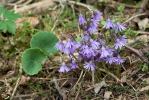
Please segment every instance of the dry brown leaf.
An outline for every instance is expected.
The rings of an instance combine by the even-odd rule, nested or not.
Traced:
[[[35,27],[39,24],[39,19],[36,17],[21,17],[23,18],[19,18],[16,22],[17,26],[17,28],[21,28],[23,26],[23,22],[30,22],[30,26]]]
[[[28,84],[26,82],[30,80],[30,77],[25,77],[27,76],[22,75],[20,79],[19,85],[23,85],[23,86]]]
[[[132,44],[138,41],[146,43],[149,41],[149,36],[147,35],[142,35],[138,36],[134,39],[128,39],[127,42],[128,44]]]
[[[109,99],[111,94],[113,93],[110,91],[106,91],[104,95],[104,98],[107,98],[103,100],[105,100]]]
[[[148,85],[149,83],[149,77],[144,79]]]
[[[149,86],[147,86],[142,88],[138,91],[142,92],[141,91],[149,90]]]
[[[102,87],[106,85],[105,81],[100,82],[94,89],[94,92],[97,93],[99,92]]]
[[[42,1],[28,5],[24,6],[20,8],[16,9],[16,12],[20,14],[26,14],[26,12],[30,11],[31,13],[36,14],[40,14],[48,11],[50,7],[54,6],[56,4],[52,1],[54,0],[42,0]]]
[[[122,78],[121,77],[121,82],[124,83],[126,82],[126,76],[124,74]]]
[[[144,31],[146,28],[148,24],[149,20],[148,18],[146,18],[144,19],[139,21],[138,23],[139,29],[140,29]]]

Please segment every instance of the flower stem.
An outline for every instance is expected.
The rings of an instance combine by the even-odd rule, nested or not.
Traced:
[[[120,76],[121,66],[119,66],[121,65],[117,66],[116,70],[117,68],[116,73],[117,77],[120,78]]]

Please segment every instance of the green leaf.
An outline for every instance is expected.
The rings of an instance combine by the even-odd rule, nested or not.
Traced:
[[[6,11],[8,9],[3,6],[1,6],[0,9],[0,15]]]
[[[15,26],[16,26],[15,22],[14,22],[10,20],[4,20],[0,21],[0,28],[5,34],[7,30],[9,33],[15,34],[15,29],[16,31]]]
[[[30,42],[31,48],[37,47],[35,48],[40,48],[45,54],[50,56],[52,54],[57,52],[58,50],[54,47],[57,42],[59,41],[57,37],[53,34],[49,32],[45,31],[41,31],[41,32],[36,33],[32,38]]]
[[[119,6],[118,6],[117,10],[118,8],[118,11],[122,12],[124,10],[125,6],[121,6],[123,5]]]
[[[6,11],[5,13],[4,11],[3,17],[6,19],[12,20],[16,20],[22,16],[18,14],[13,11]]]
[[[16,25],[14,21],[8,20],[6,20],[7,28],[9,33],[15,34],[16,29],[15,28]]]
[[[106,21],[101,21],[101,24],[104,26],[106,23]]]
[[[139,7],[140,6],[142,2],[141,1],[137,3],[136,6]]]
[[[40,49],[36,48],[32,48],[25,50],[22,55],[21,58],[21,62],[23,69],[26,73],[30,75],[34,75],[38,73],[42,68],[41,63],[46,60],[46,56]]]
[[[82,41],[82,39],[79,35],[75,40],[78,42]]]
[[[5,34],[7,30],[7,23],[4,21],[0,21],[0,28]]]
[[[148,66],[144,65],[142,68],[143,73],[144,71],[148,71],[149,67],[148,69]]]

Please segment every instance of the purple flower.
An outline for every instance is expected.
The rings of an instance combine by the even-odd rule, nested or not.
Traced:
[[[109,50],[103,46],[102,47],[100,52],[101,54],[100,58],[104,58],[110,55]]]
[[[113,29],[111,28],[115,27],[115,25],[109,18],[106,23],[103,27],[103,28],[109,29]]]
[[[119,56],[116,57],[115,58],[115,62],[113,62],[117,65],[121,65],[120,64],[126,61]]]
[[[69,38],[64,46],[64,50],[62,51],[66,54],[71,54],[75,52],[76,50],[80,45],[79,43],[75,42],[70,39]]]
[[[103,46],[107,43],[102,39],[100,39],[99,42],[101,46]]]
[[[75,61],[73,60],[72,59],[71,65],[71,69],[74,69],[78,68],[78,67]]]
[[[115,50],[116,49],[120,48],[121,49],[125,44],[127,40],[126,41],[126,36],[121,36],[117,39],[116,40],[116,41],[114,45]]]
[[[82,35],[82,39],[86,41],[87,41],[91,38],[90,37],[89,35],[85,33],[85,34]]]
[[[118,33],[118,31],[126,30],[126,28],[123,24],[117,23],[115,25],[115,33]]]
[[[99,21],[101,19],[102,13],[98,11],[97,11],[93,13],[93,18],[94,20],[98,20]]]
[[[91,60],[90,62],[86,62],[86,65],[83,67],[86,68],[88,70],[95,71],[96,66],[95,65]]]
[[[70,39],[68,39],[65,45],[65,48],[73,48],[74,46],[74,42]]]
[[[111,64],[115,62],[116,60],[112,53],[107,57],[106,57],[105,61],[107,61],[105,62]]]
[[[86,45],[82,51],[83,56],[85,56],[89,58],[89,57],[94,56],[95,56],[95,54],[94,50],[90,47],[89,47]]]
[[[66,65],[63,61],[62,65],[58,71],[61,72],[66,72],[70,71],[70,68],[66,66]]]
[[[57,49],[61,51],[62,52],[64,48],[64,45],[62,41],[58,41],[60,42],[57,42],[55,46],[56,48]]]
[[[87,31],[91,34],[97,31],[98,31],[96,27],[97,26],[91,25],[90,26]]]
[[[98,25],[98,21],[93,19],[91,19],[91,25],[89,26],[93,26],[97,27]]]
[[[86,22],[87,24],[87,22],[83,16],[82,15],[81,13],[79,16],[79,20],[78,21],[79,25],[84,25]]]
[[[92,39],[90,39],[90,46],[94,49],[99,49],[100,43]]]
[[[83,54],[79,53],[78,58],[78,60],[82,61],[83,57]]]

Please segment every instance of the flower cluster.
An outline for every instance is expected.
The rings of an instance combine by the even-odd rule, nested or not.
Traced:
[[[126,36],[124,35],[122,36],[117,33],[120,32],[124,30],[126,30],[126,28],[123,24],[119,23],[114,23],[109,19],[108,19],[103,27],[103,28],[107,30],[107,31],[110,30],[111,34],[117,38],[113,38],[113,42],[111,43],[108,42],[102,37],[97,34],[92,34],[98,31],[98,27],[102,18],[102,13],[98,11],[96,12],[94,12],[90,20],[86,20],[81,13],[78,20],[78,24],[82,26],[84,31],[81,37],[81,41],[77,42],[71,38],[67,39],[68,40],[64,43],[61,41],[58,42],[55,46],[56,48],[64,54],[70,55],[70,61],[69,68],[63,61],[61,68],[60,66],[59,72],[67,72],[71,70],[71,69],[75,69],[79,67],[78,63],[77,63],[78,61],[82,63],[80,64],[83,64],[85,69],[92,71],[96,71],[95,70],[98,66],[94,63],[99,63],[101,62],[118,65],[124,62],[124,59],[121,58],[119,54],[119,50],[125,45],[126,41]],[[74,57],[74,53],[76,53],[79,55]],[[103,36],[105,36],[104,34]]]

